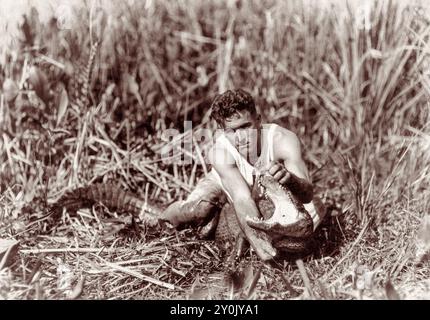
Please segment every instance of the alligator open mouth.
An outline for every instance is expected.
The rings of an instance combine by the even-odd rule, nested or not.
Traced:
[[[311,217],[304,207],[287,188],[276,181],[272,176],[266,174],[258,177],[257,180],[258,187],[263,190],[264,199],[271,202],[274,206],[274,210],[272,215],[264,210],[264,206],[259,205],[262,218],[256,218],[246,217],[247,223],[252,227],[268,232],[295,238],[300,238],[307,237],[313,233],[313,222]]]

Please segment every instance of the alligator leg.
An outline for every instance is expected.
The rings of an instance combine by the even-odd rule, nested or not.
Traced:
[[[235,247],[231,254],[230,255],[227,260],[227,264],[228,263],[234,264],[234,263],[239,261],[243,255],[247,246],[249,244],[244,236],[240,235],[239,235],[236,240],[235,243]]]
[[[205,225],[200,228],[199,233],[200,238],[205,239],[210,238],[216,231],[218,224],[220,216],[220,212],[216,212],[211,220]]]

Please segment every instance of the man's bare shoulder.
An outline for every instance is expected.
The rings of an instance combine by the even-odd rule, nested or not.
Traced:
[[[285,146],[289,148],[295,148],[293,149],[299,148],[300,150],[300,141],[298,137],[294,132],[283,127],[278,125],[276,125],[273,137],[273,141],[276,147],[279,145],[280,146]]]

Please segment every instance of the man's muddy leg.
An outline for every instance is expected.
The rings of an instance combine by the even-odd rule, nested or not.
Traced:
[[[190,194],[186,200],[180,200],[173,203],[162,213],[160,220],[170,222],[175,228],[185,224],[193,224],[198,225],[208,220],[222,208],[226,200],[223,190],[214,178],[211,172],[209,174],[201,179],[197,184],[194,190]]]

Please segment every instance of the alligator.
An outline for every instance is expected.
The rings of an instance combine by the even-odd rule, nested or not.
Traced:
[[[274,248],[286,252],[300,252],[307,248],[308,239],[313,232],[313,221],[311,217],[304,207],[288,189],[283,186],[270,175],[260,175],[257,178],[251,193],[254,200],[262,216],[260,219],[252,219],[247,216],[247,223],[251,226],[257,229],[264,230],[272,240]],[[232,242],[237,244],[237,254],[241,254],[239,246],[241,246],[245,237],[239,225],[238,219],[232,204],[226,203],[220,213],[215,233],[215,239],[219,239],[223,240],[230,239],[226,243]]]
[[[47,215],[43,217],[50,216],[57,217],[62,213],[62,209],[65,208],[72,213],[81,208],[89,208],[98,203],[104,204],[109,210],[121,213],[130,213],[134,217],[140,218],[145,225],[149,227],[154,227],[159,226],[159,218],[163,210],[161,206],[154,205],[131,192],[125,191],[121,186],[108,183],[98,183],[87,186],[78,188],[68,191],[59,198],[55,203],[51,204]]]
[[[263,217],[259,220],[247,219],[248,224],[254,228],[263,230],[269,234],[275,248],[288,252],[302,251],[306,248],[307,238],[313,233],[313,222],[309,214],[291,192],[280,184],[271,175],[262,175],[257,177],[255,185],[252,190],[252,195]],[[50,214],[58,215],[62,213],[62,208],[67,208],[71,212],[84,207],[90,207],[97,203],[101,203],[111,210],[116,212],[131,213],[134,217],[138,217],[147,227],[159,227],[166,223],[161,219],[164,208],[150,203],[130,192],[125,191],[119,186],[111,184],[102,183],[78,188],[67,192],[50,207]],[[242,231],[233,207],[230,203],[226,203],[221,209],[216,212],[206,225],[200,228],[200,234],[204,237],[214,234],[215,242],[226,244],[236,244],[236,251],[240,251],[244,242],[245,237]],[[292,215],[296,215],[295,223],[289,220]],[[240,256],[240,252],[235,253]]]
[[[294,238],[308,238],[313,232],[313,220],[303,205],[292,193],[289,189],[275,180],[273,176],[265,174],[258,177],[256,185],[253,189],[253,197],[256,201],[262,215],[260,219],[247,217],[247,221],[250,226],[274,234],[278,234],[283,237]],[[259,196],[256,190],[260,190],[263,197]]]

